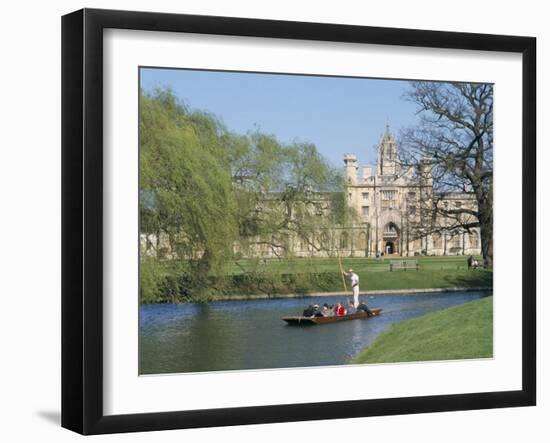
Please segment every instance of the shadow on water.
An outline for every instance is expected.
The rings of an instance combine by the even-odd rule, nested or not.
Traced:
[[[372,307],[383,308],[382,316],[368,319],[305,327],[288,326],[280,319],[284,316],[300,314],[306,305],[311,303],[332,304],[343,301],[341,297],[320,297],[316,298],[239,301],[222,301],[205,304],[155,305],[144,305],[140,307],[140,374],[146,374],[299,367],[337,365],[345,364],[362,349],[367,346],[382,332],[394,323],[480,298],[488,294],[483,292],[369,296],[362,297]]]

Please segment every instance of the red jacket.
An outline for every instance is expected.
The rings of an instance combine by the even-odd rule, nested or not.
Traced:
[[[338,308],[337,306],[335,311],[337,316],[341,316],[345,314],[345,310],[344,306],[339,306]]]

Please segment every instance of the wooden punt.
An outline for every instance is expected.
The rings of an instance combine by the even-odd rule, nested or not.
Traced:
[[[290,325],[297,326],[304,325],[302,326],[332,323],[342,321],[361,319],[366,319],[370,316],[365,312],[356,313],[342,316],[318,317],[313,317],[295,316],[283,317],[282,319]],[[382,310],[381,308],[372,308],[371,311],[371,316],[377,316],[381,314]]]

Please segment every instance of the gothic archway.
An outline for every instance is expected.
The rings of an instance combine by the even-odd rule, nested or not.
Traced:
[[[392,222],[387,223],[384,227],[383,234],[383,243],[384,247],[383,249],[385,254],[394,254],[399,253],[400,236],[401,234],[400,230],[396,223]]]

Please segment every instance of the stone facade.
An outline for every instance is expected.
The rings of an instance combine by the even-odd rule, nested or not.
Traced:
[[[415,172],[411,167],[404,167],[400,162],[397,142],[387,127],[379,142],[377,164],[373,166],[364,166],[360,176],[357,158],[354,154],[345,154],[344,161],[348,204],[356,210],[361,220],[360,227],[352,227],[354,241],[347,250],[342,251],[342,255],[353,256],[374,256],[377,252],[386,255],[410,256],[419,255],[467,255],[480,253],[480,239],[478,230],[473,230],[469,233],[453,227],[457,224],[450,220],[441,219],[424,223],[422,219],[435,204],[445,208],[456,208],[465,207],[476,209],[476,203],[470,195],[457,193],[435,194],[429,166],[424,166],[425,170]],[[427,229],[428,225],[437,226],[437,230]]]

